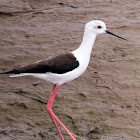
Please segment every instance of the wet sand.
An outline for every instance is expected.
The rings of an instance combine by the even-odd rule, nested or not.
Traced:
[[[86,72],[82,76],[75,80],[61,86],[56,97],[53,107],[54,112],[73,134],[77,140],[140,140],[140,45],[140,10],[139,12],[140,2],[137,0],[107,0],[101,1],[97,0],[91,1],[78,0],[74,1],[54,0],[29,1],[17,0],[1,0],[0,7],[0,72],[9,70],[38,61],[56,53],[75,50],[80,44],[82,40],[85,24],[89,21],[95,19],[99,19],[105,22],[108,30],[128,39],[130,41],[125,41],[106,34],[99,35],[96,40],[92,53],[90,64]],[[60,140],[59,136],[46,110],[45,105],[52,89],[53,85],[39,79],[29,77],[9,78],[7,74],[0,77],[0,140]],[[65,140],[70,139],[62,128],[60,127]]]

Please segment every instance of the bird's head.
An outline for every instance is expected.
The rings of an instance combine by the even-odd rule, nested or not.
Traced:
[[[105,33],[106,29],[106,27],[105,23],[99,20],[93,20],[89,22],[85,25],[85,30],[89,32],[94,33],[98,35],[98,34]]]
[[[105,33],[115,36],[124,40],[126,40],[126,39],[114,34],[114,33],[109,32],[106,28],[106,25],[103,21],[99,20],[93,20],[89,22],[85,25],[85,31],[86,31],[91,34],[96,34],[96,35],[100,34]]]

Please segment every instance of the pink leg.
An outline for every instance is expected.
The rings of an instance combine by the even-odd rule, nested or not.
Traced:
[[[51,110],[54,99],[56,95],[57,91],[59,87],[59,85],[54,85],[54,87],[51,93],[51,95],[48,101],[46,108],[51,118],[52,119],[55,126],[61,138],[61,140],[65,140],[64,139],[57,125],[56,121],[61,125],[71,138],[72,140],[76,140],[64,125],[57,117],[52,111],[53,110]]]
[[[76,140],[69,131],[65,126],[53,112],[52,111],[54,118],[58,121],[56,122],[60,122],[59,123],[64,129],[71,138],[72,140]]]
[[[52,115],[52,111],[49,112],[48,110],[50,116],[58,132],[61,138],[61,140],[65,140],[64,139],[60,131],[54,118]]]

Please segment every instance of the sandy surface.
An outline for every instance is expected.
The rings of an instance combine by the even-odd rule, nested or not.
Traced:
[[[108,30],[128,39],[130,41],[125,41],[106,34],[100,35],[97,37],[88,69],[81,77],[60,87],[53,108],[54,113],[58,116],[78,140],[140,140],[140,45],[140,0],[134,0],[78,0],[74,1],[70,0],[65,1],[63,0],[0,0],[0,72],[6,71],[21,66],[29,64],[38,60],[43,59],[57,52],[71,51],[77,48],[81,44],[85,24],[89,21],[95,19],[102,19],[107,25]],[[45,101],[48,99],[53,85],[38,79],[30,77],[10,78],[6,75],[0,77],[0,140],[58,140],[60,139],[54,126],[46,110],[45,105],[38,100]],[[61,127],[65,140],[70,139]],[[70,5],[63,5],[63,3]]]

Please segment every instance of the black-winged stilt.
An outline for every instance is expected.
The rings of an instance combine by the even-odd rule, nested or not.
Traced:
[[[71,138],[72,140],[76,140],[68,130],[63,124],[52,111],[52,105],[58,89],[60,85],[75,79],[85,72],[84,71],[87,69],[90,59],[91,53],[96,37],[98,34],[107,33],[115,36],[124,40],[127,40],[110,32],[106,29],[106,27],[105,23],[99,20],[94,20],[89,22],[85,25],[85,30],[82,43],[81,43],[80,47],[72,52],[57,55],[53,57],[39,61],[30,65],[25,66],[18,69],[14,69],[10,71],[1,73],[0,74],[15,74],[10,76],[11,77],[28,76],[32,76],[40,78],[54,84],[54,86],[47,104],[46,107],[47,110],[62,140],[64,140],[64,139],[60,131],[56,122],[56,121],[61,125]]]

